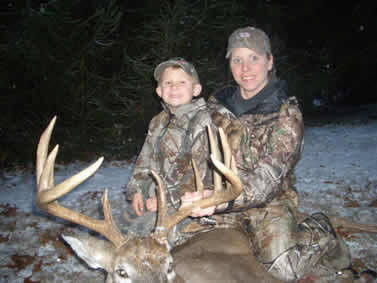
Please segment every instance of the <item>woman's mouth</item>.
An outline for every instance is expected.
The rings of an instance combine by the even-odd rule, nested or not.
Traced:
[[[243,76],[242,79],[242,81],[248,82],[249,81],[253,81],[255,78],[255,76]]]

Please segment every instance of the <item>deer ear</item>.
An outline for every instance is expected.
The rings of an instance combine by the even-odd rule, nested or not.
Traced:
[[[62,235],[62,238],[69,244],[73,251],[93,269],[97,269],[99,268],[104,269],[108,272],[111,272],[111,266],[110,268],[111,260],[115,253],[115,248],[112,243],[104,240],[89,236],[80,236],[74,237]]]

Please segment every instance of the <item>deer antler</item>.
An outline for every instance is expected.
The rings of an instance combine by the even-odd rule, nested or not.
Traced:
[[[47,157],[48,148],[51,135],[56,119],[56,115],[52,120],[49,125],[41,136],[38,146],[37,152],[36,165],[37,191],[36,203],[39,208],[53,215],[86,227],[101,234],[113,243],[116,247],[120,247],[127,239],[117,228],[113,219],[111,208],[108,201],[107,194],[107,190],[105,190],[102,200],[102,204],[104,213],[104,220],[98,220],[74,211],[60,205],[57,200],[62,196],[69,192],[83,182],[97,171],[103,161],[103,157],[99,158],[96,162],[72,177],[55,186],[54,183],[54,165],[56,156],[58,152],[58,144]]]
[[[242,191],[242,184],[239,178],[234,159],[230,157],[230,148],[226,136],[220,127],[219,132],[224,154],[224,159],[230,163],[228,167],[218,160],[219,152],[218,146],[215,145],[214,138],[210,126],[208,128],[211,150],[211,159],[216,169],[224,175],[231,185],[227,185],[225,191],[222,186],[220,174],[217,181],[214,180],[214,192],[208,197],[192,203],[191,205],[180,208],[177,212],[170,216],[168,215],[167,202],[163,184],[160,178],[153,170],[152,173],[158,185],[158,210],[159,208],[158,216],[157,227],[168,231],[178,223],[191,214],[193,208],[197,207],[204,208],[221,204],[237,198]],[[202,186],[194,161],[193,162],[194,172],[197,183],[197,187],[201,190],[203,186]],[[214,179],[217,178],[215,174]]]

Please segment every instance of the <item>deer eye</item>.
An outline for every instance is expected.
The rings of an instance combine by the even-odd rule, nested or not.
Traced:
[[[128,278],[128,274],[127,274],[126,270],[122,269],[119,269],[116,271],[119,276],[123,278]]]

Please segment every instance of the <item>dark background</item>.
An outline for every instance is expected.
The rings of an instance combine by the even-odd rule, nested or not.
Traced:
[[[67,162],[74,160],[92,160],[103,154],[106,159],[126,159],[134,157],[142,145],[150,119],[162,109],[154,92],[153,70],[157,64],[171,57],[180,56],[192,61],[198,70],[206,99],[211,92],[233,82],[224,56],[228,36],[234,29],[248,25],[261,28],[270,36],[278,75],[288,81],[291,95],[298,96],[306,119],[312,119],[328,113],[335,113],[343,107],[377,103],[377,40],[376,1],[329,1],[325,0],[287,1],[274,1],[182,0],[172,1],[140,0],[136,1],[114,0],[26,1],[16,0],[0,2],[0,80],[1,96],[0,141],[0,168],[32,166],[37,142],[40,134],[54,115],[59,116],[52,143],[60,143],[63,152],[58,159]]]

